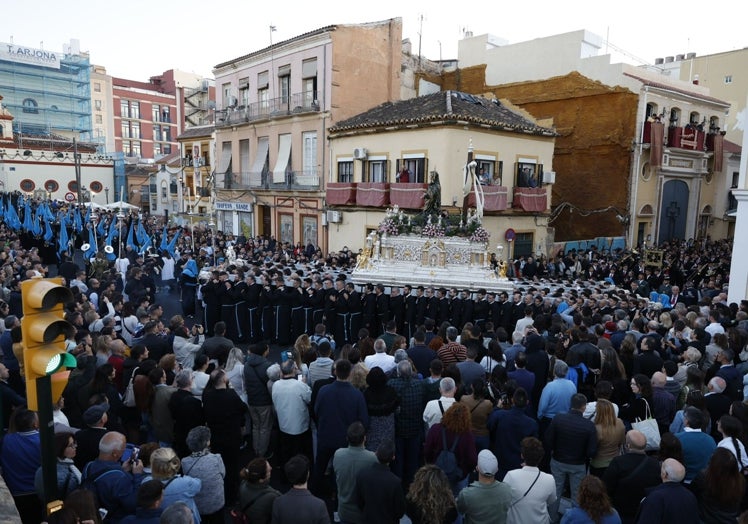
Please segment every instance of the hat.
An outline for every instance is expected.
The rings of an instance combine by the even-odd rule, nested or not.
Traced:
[[[92,426],[99,422],[107,411],[108,405],[104,403],[92,406],[85,411],[83,415],[83,420],[86,425]]]
[[[489,450],[485,449],[479,453],[478,458],[478,462],[477,466],[480,473],[485,476],[493,476],[497,473],[498,469],[498,464],[497,459],[493,453]]]

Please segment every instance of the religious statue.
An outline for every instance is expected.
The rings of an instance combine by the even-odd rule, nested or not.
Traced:
[[[229,265],[233,265],[235,263],[236,259],[236,255],[234,250],[233,245],[230,245],[227,250],[226,252]]]
[[[433,214],[439,214],[441,209],[441,187],[439,179],[439,174],[434,170],[431,175],[431,180],[424,196],[424,214],[430,216]]]
[[[471,191],[474,193],[476,206],[474,216],[478,223],[482,223],[483,214],[485,199],[484,192],[478,176],[476,174],[477,163],[473,160],[467,164],[464,169],[464,176],[463,195],[465,204],[463,211],[463,218],[467,223],[467,201]]]
[[[506,262],[502,259],[500,259],[498,265],[499,277],[502,278],[507,278],[507,266]]]

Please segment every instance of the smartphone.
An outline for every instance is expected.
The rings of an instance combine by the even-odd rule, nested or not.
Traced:
[[[135,464],[138,460],[139,456],[139,448],[134,448],[132,452],[129,460],[131,464]]]

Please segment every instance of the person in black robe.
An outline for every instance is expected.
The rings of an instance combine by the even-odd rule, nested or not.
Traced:
[[[265,281],[260,295],[259,306],[261,313],[262,339],[270,341],[275,339],[275,319],[273,303],[273,290],[269,282]]]
[[[362,326],[362,321],[363,317],[362,312],[363,307],[361,294],[355,289],[355,285],[350,282],[346,284],[346,288],[348,295],[349,322],[348,324],[349,342],[352,343],[357,339],[359,331]]]
[[[404,285],[404,293],[405,320],[404,331],[403,331],[408,341],[410,341],[416,330],[416,307],[417,297],[412,294],[412,286],[408,285]]]
[[[376,336],[385,332],[385,326],[389,319],[389,297],[384,293],[385,289],[382,284],[378,284],[375,289],[377,312],[377,317],[376,328],[377,326]]]
[[[373,284],[367,283],[365,286],[362,301],[363,326],[368,330],[371,335],[375,335],[377,332],[378,319],[377,318],[377,302]]]
[[[405,322],[405,301],[403,295],[401,295],[399,287],[392,286],[389,302],[389,314],[390,320],[394,320],[396,324],[396,329],[397,333],[404,333],[403,329]]]
[[[437,325],[440,325],[444,322],[449,322],[450,318],[450,304],[449,300],[447,296],[447,290],[444,288],[440,288],[437,292],[436,300],[437,306]]]
[[[462,299],[455,288],[452,288],[449,293],[450,305],[450,324],[458,329],[458,331],[461,331],[463,324],[463,315],[464,303]]]
[[[207,337],[213,336],[213,328],[220,319],[221,306],[219,297],[221,284],[218,271],[214,271],[210,280],[201,287],[201,292],[204,305],[204,325]]]
[[[181,301],[183,314],[185,318],[193,318],[196,311],[196,295],[198,283],[198,268],[196,262],[192,259],[191,254],[189,259],[184,266],[180,276]]]
[[[262,337],[262,332],[260,300],[262,292],[262,286],[258,284],[254,275],[249,275],[245,281],[247,286],[243,289],[246,314],[246,340],[250,343],[257,343]]]
[[[302,285],[301,279],[297,277],[292,280],[292,287],[287,287],[288,299],[291,309],[291,324],[290,328],[292,333],[291,340],[296,341],[299,336],[305,333],[306,324],[304,306],[305,294]]]

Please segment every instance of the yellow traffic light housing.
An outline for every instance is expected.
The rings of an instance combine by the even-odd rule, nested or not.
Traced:
[[[69,367],[76,367],[76,359],[66,351],[65,339],[73,337],[76,331],[75,327],[64,319],[63,305],[73,300],[73,293],[62,285],[62,279],[50,279],[32,278],[21,283],[22,302],[24,316],[21,323],[24,367],[24,373],[26,381],[28,408],[34,410],[38,410],[36,379],[52,374],[52,403],[56,403],[65,387],[69,373],[64,370]]]

